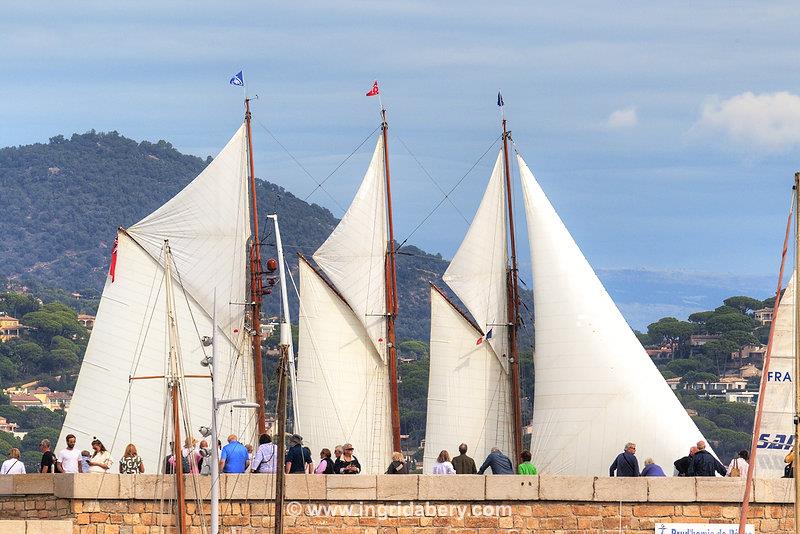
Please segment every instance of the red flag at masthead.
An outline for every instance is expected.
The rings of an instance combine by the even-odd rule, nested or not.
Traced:
[[[366,94],[367,97],[375,96],[379,94],[379,89],[377,80],[376,82],[375,80],[372,89],[368,92]]]
[[[111,261],[108,274],[110,275],[112,283],[115,281],[115,272],[117,259],[118,245],[118,238],[116,236],[112,251]]]

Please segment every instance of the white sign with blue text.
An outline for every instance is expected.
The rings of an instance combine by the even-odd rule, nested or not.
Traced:
[[[712,524],[690,523],[656,523],[654,530],[655,534],[739,534],[739,524]],[[755,529],[753,525],[747,524],[745,530],[745,534],[755,534]]]

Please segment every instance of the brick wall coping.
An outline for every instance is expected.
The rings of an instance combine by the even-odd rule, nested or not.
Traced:
[[[745,480],[733,478],[685,478],[681,477],[637,478],[580,477],[549,475],[533,476],[435,475],[287,475],[287,500],[384,501],[532,501],[726,503],[741,502]],[[143,474],[135,475],[103,474],[27,474],[0,476],[0,495],[17,496],[43,494],[69,499],[122,499],[149,500],[174,495],[174,480],[168,476]],[[244,474],[220,476],[220,494],[223,499],[246,500],[274,499],[275,475]],[[752,500],[758,503],[794,503],[794,488],[792,479],[755,479]],[[187,497],[209,499],[211,480],[209,476],[186,475]]]

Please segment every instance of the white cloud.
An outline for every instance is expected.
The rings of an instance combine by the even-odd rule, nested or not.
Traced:
[[[631,106],[626,108],[615,110],[609,117],[606,123],[607,127],[616,129],[619,128],[635,127],[638,123],[637,109],[633,106]]]
[[[734,143],[768,151],[780,151],[800,144],[800,96],[784,92],[755,94],[751,92],[743,93],[724,100],[715,97],[705,104],[700,118],[694,126],[692,131],[708,137],[722,134]]]

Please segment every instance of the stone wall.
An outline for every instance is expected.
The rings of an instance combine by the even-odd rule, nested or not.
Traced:
[[[714,523],[736,523],[744,482],[736,479],[654,478],[624,479],[577,477],[370,475],[348,476],[292,475],[287,477],[286,534],[331,534],[342,531],[346,534],[492,534],[496,532],[574,533],[609,532],[653,533],[657,522]],[[174,480],[156,475],[29,475],[0,476],[0,533],[63,532],[65,522],[75,534],[148,534],[174,530]],[[227,475],[220,477],[221,515],[224,533],[240,534],[272,531],[274,513],[274,475]],[[748,518],[758,532],[793,532],[793,480],[756,480]],[[186,476],[191,534],[208,533],[210,477]]]

